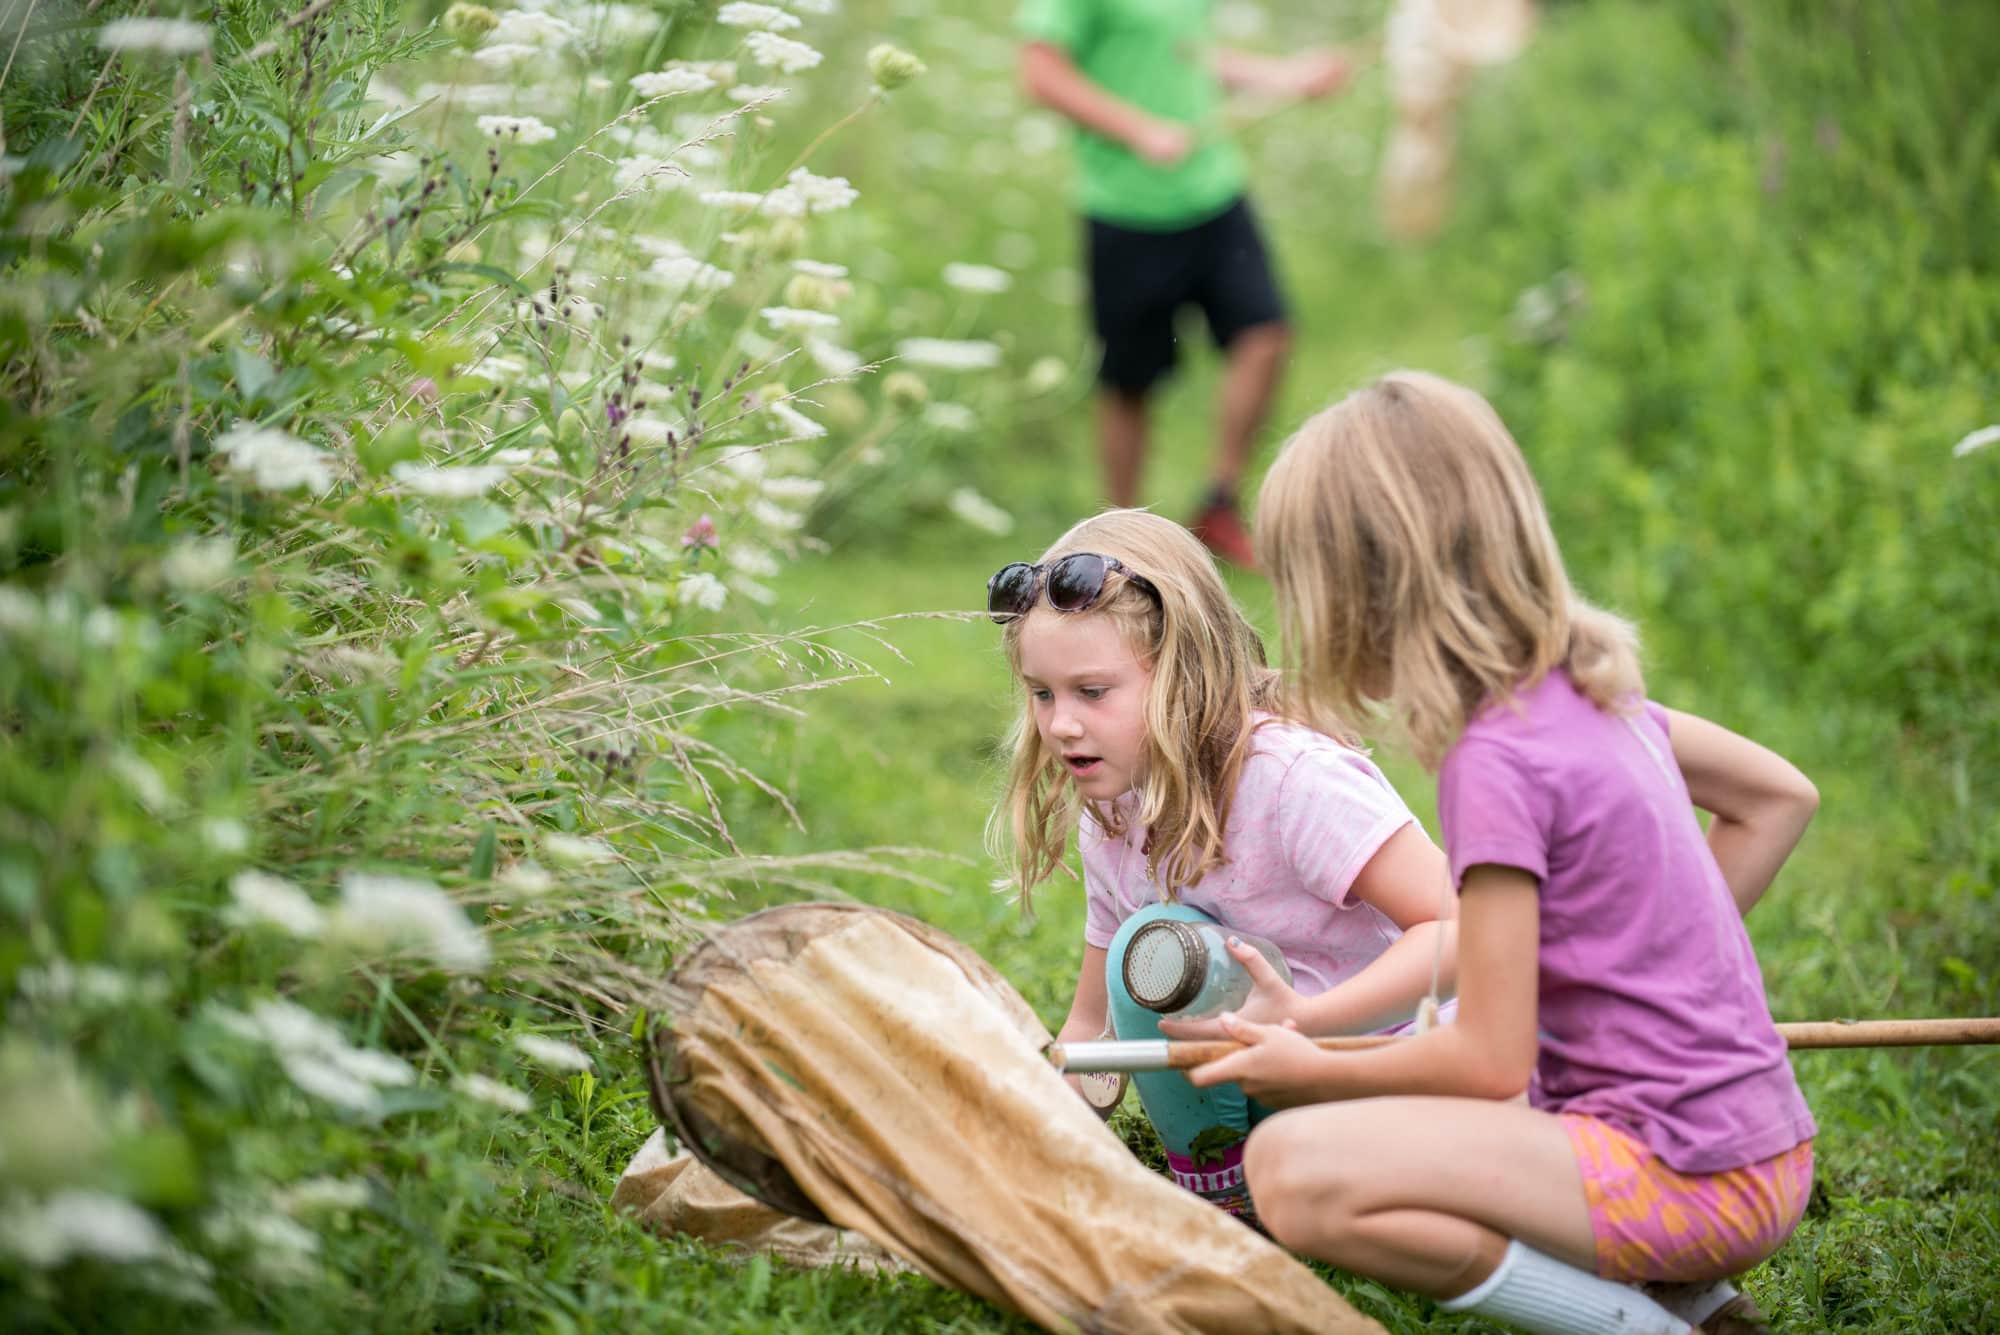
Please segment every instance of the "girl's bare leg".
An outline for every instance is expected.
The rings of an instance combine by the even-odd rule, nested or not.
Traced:
[[[1494,1272],[1511,1238],[1586,1272],[1595,1272],[1594,1244],[1582,1180],[1567,1133],[1556,1117],[1517,1103],[1438,1097],[1392,1097],[1306,1107],[1277,1114],[1251,1133],[1244,1166],[1260,1220],[1286,1247],[1393,1286],[1443,1299],[1464,1294]]]

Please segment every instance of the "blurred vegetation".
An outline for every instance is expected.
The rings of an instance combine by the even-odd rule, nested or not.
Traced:
[[[208,55],[107,57],[94,33],[141,5],[39,6],[0,87],[7,159],[0,197],[0,915],[0,1316],[10,1328],[997,1330],[1019,1325],[920,1280],[796,1273],[650,1237],[607,1210],[611,1181],[652,1126],[632,1056],[638,994],[700,916],[803,893],[848,893],[922,914],[975,945],[1055,1024],[1073,985],[1082,896],[1058,886],[1030,922],[992,893],[979,839],[1011,696],[984,620],[888,618],[973,605],[985,576],[1097,504],[1085,342],[1061,128],[1019,103],[1006,13],[854,0],[791,31],[827,54],[795,78],[757,69],[706,5],[544,6],[574,20],[557,64],[490,65],[413,8],[349,0],[320,11],[240,0],[215,7]],[[2000,18],[1979,5],[1606,1],[1552,5],[1524,58],[1481,79],[1464,109],[1455,212],[1430,246],[1392,247],[1373,222],[1372,175],[1388,107],[1378,71],[1335,106],[1286,110],[1243,131],[1301,338],[1272,435],[1379,369],[1422,364],[1487,391],[1532,457],[1577,582],[1643,624],[1653,694],[1777,746],[1820,783],[1822,815],[1751,925],[1780,1018],[2000,1012],[2000,445],[1953,457],[1953,445],[2000,417]],[[1804,1227],[1748,1284],[1790,1329],[1980,1330],[2000,1296],[2000,1061],[1973,1050],[1802,1055],[1797,1065],[1821,1125],[1818,1187]],[[1192,327],[1147,486],[1170,515],[1191,507],[1205,480],[1213,370]],[[1365,36],[1380,4],[1220,6],[1231,39],[1269,49]],[[35,1259],[19,1240],[62,1194],[144,1212],[99,1223],[138,1252]],[[799,219],[699,193],[769,190],[800,157],[861,191],[851,208]],[[277,489],[218,443],[243,420],[320,451],[326,484]],[[640,110],[627,76],[726,59],[735,77]],[[1378,1288],[1335,1280],[1393,1330],[1482,1329]],[[863,53],[888,39],[932,68],[885,99],[874,92]],[[293,880],[318,919],[231,888],[251,869]],[[892,361],[910,338],[963,341],[967,369]],[[573,1043],[589,1069],[539,1069],[522,1033]],[[480,134],[484,114],[539,116],[550,140]],[[731,117],[735,82],[786,83],[787,97]],[[833,309],[839,326],[773,327],[775,306]],[[1428,820],[1429,780],[1390,755],[1397,784]],[[378,1077],[333,1103],[326,1067]],[[1269,590],[1243,575],[1238,595],[1269,626]],[[309,1006],[329,1036],[267,1003]],[[923,844],[944,858],[854,853]],[[694,261],[732,276],[706,294]]]

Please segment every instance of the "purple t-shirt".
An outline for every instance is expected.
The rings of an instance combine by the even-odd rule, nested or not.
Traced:
[[[1240,772],[1224,831],[1224,863],[1179,893],[1179,901],[1236,930],[1260,935],[1275,944],[1292,969],[1294,987],[1302,996],[1316,996],[1360,971],[1403,935],[1393,921],[1373,906],[1347,897],[1351,884],[1388,838],[1415,819],[1388,781],[1366,756],[1312,729],[1258,714],[1250,752]],[[1086,944],[1107,948],[1122,923],[1138,909],[1162,901],[1160,888],[1147,873],[1143,829],[1129,825],[1123,838],[1111,839],[1086,811],[1078,831],[1087,891]],[[1121,800],[1129,811],[1134,802],[1129,794]]]
[[[1455,884],[1472,865],[1493,864],[1527,871],[1541,880],[1538,996],[1540,1043],[1533,1102],[1540,1109],[1597,1116],[1636,1136],[1678,1172],[1713,1173],[1756,1163],[1809,1139],[1816,1131],[1768,1009],[1758,966],[1739,912],[1705,839],[1671,750],[1666,713],[1650,701],[1629,715],[1600,711],[1558,671],[1476,716],[1442,762],[1439,785],[1440,822]]]

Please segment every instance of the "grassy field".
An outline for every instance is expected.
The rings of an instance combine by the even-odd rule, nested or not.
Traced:
[[[922,1280],[794,1270],[648,1234],[608,1207],[615,1177],[651,1130],[631,1007],[698,921],[786,899],[757,858],[890,848],[928,883],[831,871],[830,891],[916,914],[973,945],[1055,1026],[1080,956],[1081,886],[1045,886],[1030,918],[996,891],[983,839],[1014,703],[992,625],[974,613],[991,570],[1034,553],[1099,502],[1076,249],[1060,127],[1021,106],[1005,10],[854,0],[802,29],[827,57],[786,96],[712,134],[745,39],[692,0],[660,0],[614,42],[610,9],[580,7],[549,68],[482,61],[477,16],[354,0],[329,19],[250,0],[220,8],[185,64],[107,61],[93,26],[138,4],[40,16],[0,84],[9,154],[0,201],[0,727],[0,998],[0,1324],[13,1329],[1017,1331],[1024,1323]],[[1379,68],[1335,104],[1285,110],[1243,131],[1299,339],[1267,441],[1374,371],[1411,364],[1468,380],[1490,395],[1531,455],[1576,582],[1642,624],[1651,693],[1780,749],[1819,784],[1821,814],[1749,925],[1779,1019],[2000,1014],[2000,448],[1952,450],[1997,416],[2000,369],[2000,21],[1977,5],[1551,3],[1524,58],[1481,79],[1466,103],[1455,213],[1428,246],[1389,245],[1373,219],[1373,172],[1389,106]],[[1804,1225],[1747,1284],[1785,1330],[1983,1331],[2000,1311],[2000,1052],[1967,1050],[1801,1054],[1794,1061],[1820,1126],[1817,1185]],[[1215,360],[1190,327],[1145,486],[1147,503],[1181,517],[1204,489]],[[20,1239],[36,1202],[76,1189],[112,1198],[146,1256],[35,1257]],[[1265,50],[1368,35],[1382,4],[1221,5],[1235,37]],[[768,219],[736,198],[633,183],[678,161],[708,186],[766,192],[800,158],[861,192],[821,215]],[[837,308],[837,339],[871,363],[916,337],[978,340],[983,367],[860,374],[766,312]],[[256,1010],[282,997],[316,1057],[368,1055],[381,1088],[308,1082]],[[1393,1331],[1493,1329],[1333,1274],[1327,1277]],[[352,883],[382,872],[422,921],[354,935]],[[296,433],[271,449],[321,483],[250,485],[243,421]],[[883,98],[864,54],[882,40],[916,51],[930,72]],[[690,98],[636,111],[624,75],[666,67]],[[1387,747],[1384,768],[1434,832],[1430,779]],[[941,281],[948,262],[998,265],[1012,282],[983,295]],[[233,888],[251,868],[296,882],[261,909]],[[1230,574],[1254,622],[1273,626],[1269,586]],[[800,672],[829,684],[781,702],[750,698]],[[799,257],[846,265],[846,277],[800,284]],[[523,1036],[579,1045],[538,1068]],[[495,133],[475,114],[541,114]]]

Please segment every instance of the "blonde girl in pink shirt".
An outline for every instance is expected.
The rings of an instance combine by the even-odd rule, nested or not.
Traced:
[[[1378,769],[1342,737],[1281,718],[1261,643],[1230,598],[1203,546],[1182,526],[1143,511],[1119,509],[1080,523],[1033,563],[1011,563],[989,581],[989,604],[1023,695],[1006,793],[994,829],[1023,898],[1062,866],[1075,833],[1088,899],[1082,964],[1062,1039],[1159,1037],[1161,1017],[1132,1001],[1121,976],[1124,947],[1139,927],[1160,917],[1211,922],[1272,941],[1292,970],[1291,987],[1266,966],[1244,1013],[1314,1033],[1368,1032],[1408,1021],[1439,970],[1448,986],[1452,955],[1443,858]],[[1197,1090],[1171,1071],[1134,1080],[1177,1181],[1242,1216],[1249,1213],[1241,1166],[1243,1137],[1266,1110],[1233,1088]]]
[[[1248,1049],[1191,1073],[1195,1085],[1229,1081],[1289,1109],[1261,1124],[1247,1144],[1246,1173],[1262,1221],[1285,1245],[1345,1268],[1544,1335],[1652,1335],[1764,1329],[1762,1319],[1726,1278],[1768,1257],[1796,1227],[1811,1185],[1813,1124],[1774,1026],[1743,920],[1794,846],[1817,804],[1813,785],[1777,755],[1716,725],[1645,699],[1632,628],[1574,595],[1526,461],[1495,412],[1477,393],[1433,376],[1399,371],[1307,421],[1264,481],[1257,533],[1259,561],[1272,575],[1305,709],[1389,711],[1439,781],[1439,823],[1461,902],[1458,1017],[1453,1025],[1370,1052],[1325,1053],[1282,1027],[1224,1019]],[[1633,1282],[1672,1285],[1647,1296]]]

